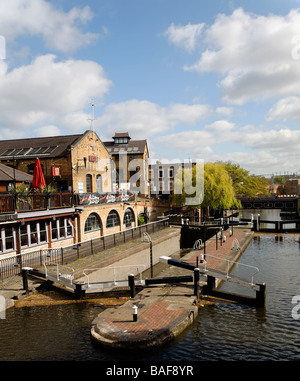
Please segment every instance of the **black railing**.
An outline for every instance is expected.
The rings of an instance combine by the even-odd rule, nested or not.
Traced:
[[[27,267],[37,268],[42,267],[44,263],[51,264],[65,265],[78,259],[91,255],[103,252],[101,259],[101,263],[98,267],[107,266],[107,260],[113,263],[121,253],[117,249],[114,253],[105,251],[132,240],[142,237],[143,233],[146,232],[150,234],[164,229],[169,226],[168,219],[165,219],[153,222],[133,228],[104,236],[57,249],[43,249],[21,254],[17,254],[11,257],[0,259],[0,280],[16,275],[21,273],[22,268]]]

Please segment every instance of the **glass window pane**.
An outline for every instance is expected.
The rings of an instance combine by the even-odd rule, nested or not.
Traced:
[[[11,227],[5,227],[5,249],[7,250],[5,251],[14,249],[14,245],[13,228]]]
[[[27,225],[21,225],[20,230],[20,234],[21,244],[22,248],[24,246],[28,246],[29,244],[29,240],[27,230]]]
[[[51,224],[51,234],[52,240],[57,240],[58,238],[58,232],[57,225],[57,221],[52,221]]]
[[[111,211],[108,216],[107,218],[106,225],[107,228],[118,226],[120,225],[119,219],[118,215],[116,211]]]
[[[46,222],[42,221],[40,222],[39,223],[39,241],[40,243],[45,242],[47,242],[47,227]]]
[[[84,231],[87,232],[95,230],[97,230],[101,229],[100,222],[96,214],[92,213],[93,214],[90,214],[85,223],[85,226]]]

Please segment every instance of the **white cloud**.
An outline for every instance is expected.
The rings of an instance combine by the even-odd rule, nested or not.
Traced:
[[[47,46],[54,49],[65,52],[71,52],[94,41],[99,36],[96,34],[83,32],[78,28],[77,24],[84,24],[92,18],[92,13],[88,5],[81,9],[74,7],[68,12],[56,9],[51,3],[44,0],[10,0],[10,1],[0,1],[0,34],[4,36],[7,40],[12,40],[20,36],[28,35],[39,36],[43,38]]]
[[[185,70],[195,71],[200,73],[207,72],[217,72],[221,74],[222,78],[219,84],[222,91],[222,100],[230,104],[243,104],[249,101],[300,94],[300,83],[294,79],[300,77],[300,67],[295,50],[300,50],[300,46],[295,36],[299,35],[300,10],[292,10],[285,16],[270,15],[262,16],[246,12],[240,8],[234,11],[231,15],[219,14],[216,18],[214,23],[203,30],[201,35],[196,35],[187,29],[185,39],[188,39],[188,33],[193,42],[192,46],[197,46],[197,40],[202,40],[202,44],[206,44],[206,49],[199,52],[201,56],[197,63],[189,66],[185,66]],[[182,45],[182,39],[173,39],[174,44]]]
[[[267,120],[269,121],[280,120],[280,119],[285,120],[292,118],[298,121],[300,120],[300,97],[294,96],[289,96],[291,97],[287,97],[280,100],[271,108],[267,114],[266,119]]]
[[[129,132],[134,139],[144,139],[168,130],[178,125],[193,125],[208,116],[211,111],[209,106],[200,104],[191,105],[183,104],[173,104],[167,107],[161,107],[160,105],[144,100],[138,100],[134,99],[124,102],[111,104],[106,107],[101,117],[97,120],[96,125],[100,128],[103,134],[103,129],[108,131],[104,133],[107,139],[111,139],[113,132]]]
[[[244,146],[252,149],[285,154],[298,154],[300,147],[300,130],[293,130],[286,128],[278,130],[266,130],[264,131],[258,130],[247,133],[239,134],[242,136],[236,136],[236,141],[241,141],[242,137]]]
[[[10,127],[22,132],[26,129],[35,129],[50,125],[61,125],[71,129],[78,128],[78,122],[83,123],[83,110],[88,104],[91,97],[101,100],[108,92],[112,84],[110,80],[106,78],[103,68],[97,62],[76,60],[57,61],[55,55],[44,55],[36,58],[31,64],[8,71],[7,63],[0,62],[0,124],[2,128]],[[89,127],[86,119],[85,124],[81,126],[82,130]],[[73,126],[69,123],[72,119]],[[78,119],[76,124],[76,115]]]
[[[213,152],[211,146],[214,144],[215,140],[214,136],[209,132],[203,130],[199,131],[195,130],[186,130],[188,131],[177,132],[179,133],[170,134],[156,138],[156,144],[163,144],[167,148],[171,148],[174,152],[179,152],[179,156],[184,155],[187,157],[201,157],[204,155],[209,154]]]
[[[204,23],[198,24],[188,24],[184,26],[176,26],[172,23],[166,31],[165,34],[171,43],[172,43],[185,49],[190,52],[194,51],[198,41],[199,37],[202,33],[203,28],[205,24]]]
[[[56,136],[63,135],[63,134],[60,129],[56,126],[52,125],[48,125],[46,126],[40,127],[33,131],[34,132],[34,136],[38,137],[51,136]]]
[[[214,133],[227,133],[233,130],[235,126],[234,123],[229,122],[225,120],[218,120],[209,125],[205,126],[205,129]]]

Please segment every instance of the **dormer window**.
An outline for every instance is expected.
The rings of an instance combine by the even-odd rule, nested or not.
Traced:
[[[126,137],[118,137],[120,138],[115,138],[115,143],[118,144],[127,144],[128,142],[128,138]]]
[[[115,133],[115,136],[113,137],[114,141],[114,144],[128,144],[129,140],[131,139],[128,133],[129,132],[124,132],[126,133]]]

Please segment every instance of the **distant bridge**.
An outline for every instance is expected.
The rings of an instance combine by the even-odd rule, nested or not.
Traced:
[[[240,200],[243,209],[279,209],[283,211],[297,211],[298,207],[298,200],[300,200],[298,196],[277,196],[279,197],[247,198],[237,198]]]

